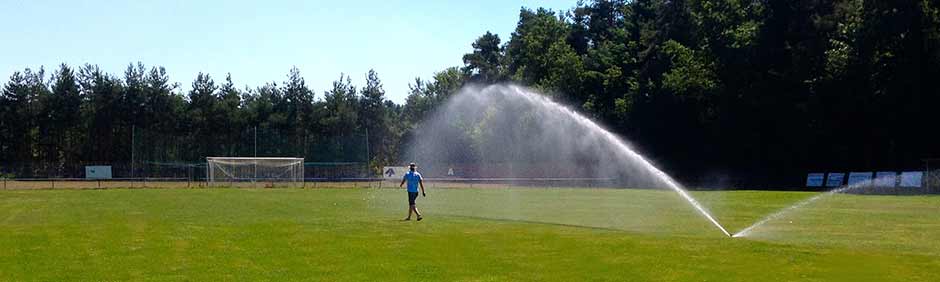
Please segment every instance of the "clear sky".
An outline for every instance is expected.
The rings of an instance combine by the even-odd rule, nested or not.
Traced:
[[[462,55],[471,50],[471,42],[486,31],[495,32],[505,42],[516,25],[520,7],[541,7],[566,10],[575,6],[577,0],[531,1],[486,0],[468,1],[249,1],[245,0],[141,1],[82,1],[0,0],[0,83],[6,83],[14,71],[43,66],[50,72],[62,62],[74,66],[92,63],[113,74],[121,76],[128,63],[142,62],[149,67],[158,65],[166,67],[170,78],[187,90],[197,72],[208,73],[220,83],[228,71],[237,85],[254,87],[270,81],[283,82],[291,66],[297,66],[319,99],[341,72],[352,76],[354,84],[362,88],[365,74],[371,67],[377,71],[389,98],[401,104],[407,95],[408,85],[415,77],[428,78],[435,72],[451,66],[462,66]]]

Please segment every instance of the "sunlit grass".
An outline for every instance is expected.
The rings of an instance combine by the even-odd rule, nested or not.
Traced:
[[[552,189],[435,189],[417,202],[427,218],[420,222],[400,222],[406,211],[406,194],[399,189],[226,189],[42,191],[0,191],[0,280],[162,280],[218,281],[222,280],[435,281],[582,281],[586,280],[745,281],[838,280],[849,281],[940,281],[940,201],[940,197],[838,195],[771,222],[747,238],[729,239],[669,191],[652,190]],[[776,210],[810,196],[814,193],[739,191],[694,193],[732,233]]]

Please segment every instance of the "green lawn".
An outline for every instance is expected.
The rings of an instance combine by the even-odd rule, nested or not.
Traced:
[[[738,281],[940,281],[940,197],[834,195],[771,222],[744,238],[729,239],[671,192],[651,190],[553,189],[438,189],[418,201],[427,219],[421,222],[404,222],[406,195],[401,189],[312,189],[80,190],[0,191],[0,281],[125,280],[257,281],[314,280],[339,281]],[[694,193],[732,233],[775,211],[815,194],[810,193],[738,191]]]

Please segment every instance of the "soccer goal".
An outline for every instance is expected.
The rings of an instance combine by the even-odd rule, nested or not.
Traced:
[[[304,158],[274,157],[207,157],[207,184],[211,186],[254,187],[261,185],[265,187],[302,187],[304,180]]]

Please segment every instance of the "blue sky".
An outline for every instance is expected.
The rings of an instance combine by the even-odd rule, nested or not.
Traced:
[[[495,32],[505,42],[516,25],[520,7],[545,7],[555,10],[575,7],[576,0],[562,1],[332,1],[48,1],[0,0],[0,83],[5,83],[14,71],[43,66],[50,72],[61,63],[77,66],[86,63],[98,64],[104,70],[121,76],[128,63],[141,61],[148,66],[160,65],[166,67],[171,79],[187,90],[194,76],[201,71],[221,82],[228,71],[237,85],[254,87],[270,81],[282,82],[291,66],[297,66],[319,99],[341,72],[352,76],[354,84],[361,87],[368,69],[375,68],[383,82],[388,98],[398,103],[404,102],[409,83],[416,77],[430,78],[433,73],[449,66],[462,66],[461,56],[471,50],[471,42],[486,31]]]

